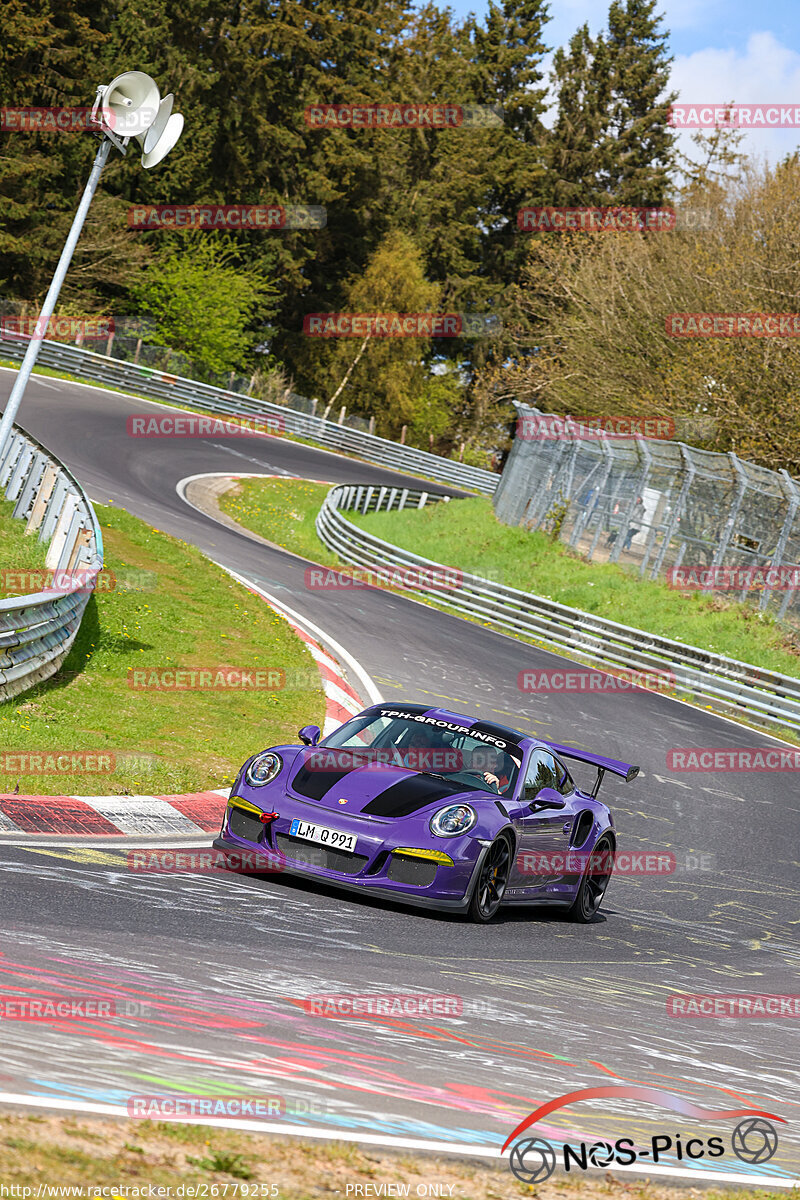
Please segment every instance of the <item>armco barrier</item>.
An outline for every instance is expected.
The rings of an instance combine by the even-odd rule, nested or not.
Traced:
[[[375,436],[299,410],[258,400],[249,396],[90,352],[75,346],[44,340],[38,358],[39,364],[91,381],[169,401],[177,405],[228,415],[279,415],[288,433],[307,438],[327,448],[351,453],[375,464],[402,472],[419,475],[460,488],[491,494],[499,481],[499,475]],[[22,360],[28,340],[0,330],[0,356]]]
[[[460,574],[458,588],[435,585],[436,573],[445,567],[363,531],[341,514],[346,511],[366,512],[410,507],[419,508],[443,498],[415,490],[364,486],[336,486],[328,494],[317,517],[316,529],[324,544],[346,563],[373,569],[426,567],[433,570],[430,587],[408,589],[432,598],[463,615],[470,616],[575,657],[615,669],[670,672],[675,676],[677,691],[691,693],[695,698],[727,706],[732,712],[759,721],[800,730],[800,680],[658,636],[466,573]]]
[[[31,436],[15,426],[0,459],[0,495],[15,503],[13,517],[26,520],[28,534],[38,534],[40,541],[50,541],[45,558],[48,571],[79,573],[74,590],[44,592],[0,600],[0,701],[8,700],[55,673],[70,650],[91,593],[91,575],[103,567],[102,534],[94,511],[82,488],[67,469]]]

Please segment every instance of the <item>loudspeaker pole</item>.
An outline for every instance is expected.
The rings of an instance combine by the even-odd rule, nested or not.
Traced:
[[[91,203],[97,189],[101,174],[111,150],[111,142],[104,137],[95,158],[92,170],[40,313],[35,331],[26,351],[0,424],[0,453],[1,457],[29,378],[37,359],[51,317]]]
[[[158,165],[176,144],[183,130],[184,117],[171,111],[174,98],[170,93],[162,102],[156,82],[144,72],[123,72],[107,86],[99,86],[91,118],[102,134],[102,142],[95,158],[92,170],[38,319],[34,335],[28,346],[0,423],[0,459],[11,435],[13,422],[35,363],[92,200],[98,187],[101,174],[113,144],[124,156],[131,137],[139,143],[143,152],[141,162],[146,169]],[[112,131],[115,126],[123,136],[119,137]]]

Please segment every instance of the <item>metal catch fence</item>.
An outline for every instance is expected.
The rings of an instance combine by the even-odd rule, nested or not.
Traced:
[[[783,470],[774,472],[729,454],[704,451],[679,442],[640,437],[580,436],[560,419],[518,404],[519,427],[493,501],[497,517],[506,524],[557,531],[559,539],[593,562],[619,562],[637,569],[641,577],[667,576],[675,587],[721,592],[781,618],[800,622],[800,483]]]

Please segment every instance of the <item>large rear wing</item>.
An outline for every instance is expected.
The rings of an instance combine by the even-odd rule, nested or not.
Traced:
[[[547,743],[554,752],[562,757],[579,761],[596,767],[598,774],[591,795],[596,798],[605,773],[609,771],[623,778],[626,782],[630,782],[639,775],[640,769],[638,765],[633,765],[574,748],[553,743]]]

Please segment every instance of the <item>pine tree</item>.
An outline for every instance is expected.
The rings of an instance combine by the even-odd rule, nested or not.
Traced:
[[[543,200],[546,174],[542,151],[545,135],[542,116],[545,111],[547,90],[542,65],[547,48],[543,40],[543,29],[549,17],[547,5],[541,0],[503,0],[502,5],[491,0],[485,28],[477,28],[475,34],[477,63],[481,76],[481,102],[501,106],[504,122],[496,131],[483,221],[490,230],[487,248],[495,279],[501,289],[509,280],[504,268],[514,264],[514,241],[508,239],[508,226],[515,230],[517,212],[521,206]]]
[[[89,132],[33,132],[21,129],[0,133],[0,287],[7,298],[31,300],[41,297],[56,264],[98,144]],[[96,57],[106,37],[97,25],[97,6],[84,0],[63,4],[55,0],[4,0],[0,44],[0,94],[4,108],[91,106],[95,92]]]
[[[674,133],[667,123],[670,106],[677,94],[665,95],[672,59],[666,48],[668,33],[660,28],[661,17],[654,14],[656,0],[612,0],[609,11],[607,44],[610,58],[612,89],[609,129],[605,149],[607,153],[606,189],[616,203],[637,206],[662,204],[669,189],[669,177],[674,161]]]
[[[481,128],[461,124],[454,128],[432,129],[382,133],[375,143],[380,155],[381,183],[380,208],[385,229],[396,227],[404,229],[423,253],[427,275],[441,283],[446,305],[459,309],[474,303],[481,287],[480,266],[481,253],[478,214],[484,201],[489,160],[493,145],[493,134]],[[392,77],[395,95],[411,103],[447,105],[470,112],[477,98],[477,82],[469,24],[455,25],[449,12],[440,10],[433,4],[426,4],[411,19],[394,49]]]
[[[378,434],[397,438],[403,424],[411,424],[427,394],[431,345],[429,337],[367,337],[361,338],[308,339],[311,353],[316,357],[316,377],[325,385],[325,401],[376,417]],[[399,230],[386,235],[370,257],[365,269],[352,277],[346,284],[343,310],[352,313],[420,313],[438,310],[441,288],[426,279],[423,256],[408,235]]]
[[[548,190],[550,203],[557,205],[598,205],[610,200],[603,184],[608,171],[608,144],[606,139],[611,95],[610,67],[608,46],[602,35],[595,39],[590,36],[588,25],[584,24],[571,38],[568,51],[560,48],[554,56],[552,78],[557,98],[557,119],[547,139]]]
[[[550,15],[545,0],[491,0],[484,26],[477,26],[474,35],[476,62],[480,76],[480,102],[499,106],[503,115],[502,126],[486,131],[491,140],[484,201],[477,220],[482,231],[481,277],[482,310],[497,315],[510,289],[521,276],[528,247],[525,238],[517,233],[517,214],[524,205],[547,204],[546,133],[542,118],[546,108],[547,89],[542,61],[548,50],[544,40],[544,29]],[[468,348],[472,372],[482,369],[487,361],[502,359],[510,349],[505,337],[478,340]]]

